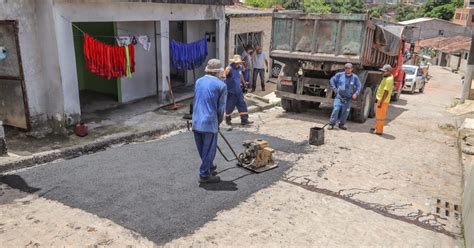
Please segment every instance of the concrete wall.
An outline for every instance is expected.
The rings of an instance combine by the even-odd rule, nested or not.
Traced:
[[[156,79],[155,62],[159,65],[158,71],[159,75],[158,79],[159,97],[167,94],[168,88],[166,78],[169,74],[169,21],[183,21],[212,20],[217,34],[216,57],[224,60],[224,34],[225,26],[224,7],[215,5],[177,4],[172,4],[137,2],[128,2],[113,0],[98,0],[94,1],[72,0],[0,0],[0,20],[18,20],[20,28],[19,39],[31,120],[39,125],[50,119],[54,120],[60,124],[66,119],[77,121],[80,116],[80,105],[72,27],[71,22],[143,22],[145,26],[128,24],[138,30],[154,31],[151,24],[157,21],[157,32],[162,33],[156,41],[159,48],[157,61],[151,59],[138,48],[136,80],[124,79],[122,91],[124,102],[147,96],[156,93]]]
[[[474,247],[474,171],[474,167],[472,163],[466,166],[465,171],[465,186],[463,196],[463,200],[462,213],[464,228],[464,236],[466,244],[466,247]]]
[[[44,66],[48,59],[45,59],[44,55],[53,56],[57,54],[54,36],[52,24],[52,15],[48,8],[51,7],[51,1],[43,0],[34,1],[26,0],[16,0],[14,1],[0,0],[0,20],[15,20],[19,22],[19,41],[28,103],[31,123],[33,128],[40,125],[48,120],[58,117],[57,113],[62,113],[62,94],[57,92],[61,90],[61,86],[58,87],[59,76],[57,73],[57,55],[55,62],[52,58],[50,67]],[[58,98],[49,97],[53,94],[58,95]]]
[[[466,27],[455,24],[447,21],[439,20],[433,20],[429,21],[426,21],[413,24],[410,24],[410,26],[415,26],[413,32],[413,36],[410,38],[414,41],[425,39],[431,39],[429,38],[439,37],[439,30],[443,30],[443,36],[447,37],[451,37],[459,35],[471,36],[471,29]]]
[[[109,0],[98,1],[98,3],[85,3],[82,1],[74,1],[56,0],[55,12],[59,19],[77,22],[104,21],[122,22],[141,21],[160,21],[156,32],[161,33],[158,44],[160,48],[158,61],[159,69],[159,94],[162,99],[167,95],[168,88],[166,78],[170,76],[169,53],[169,21],[174,21],[215,20],[224,19],[224,6],[219,6],[172,4],[144,3],[126,3]],[[77,87],[77,78],[75,73],[70,70],[73,65],[66,62],[61,65],[61,73],[63,76],[63,84]],[[68,41],[69,38],[67,33],[61,33],[58,38],[64,44],[64,49],[59,50],[63,53],[59,56],[67,58],[75,55],[71,52],[72,43]],[[71,94],[65,92],[65,99],[74,103],[79,97],[72,89]],[[134,92],[132,96],[127,99],[132,99],[134,95],[145,95],[153,90],[149,90],[140,89],[139,92]],[[221,55],[219,56],[224,57],[223,50]],[[225,46],[222,39],[222,46]]]
[[[155,50],[154,27],[154,22],[150,21],[144,22],[140,22],[120,22],[116,23],[117,33],[119,35],[127,35],[128,33],[135,34],[148,34],[152,42],[150,50],[146,51],[139,43],[135,47],[135,73],[133,73],[131,78],[126,78],[128,77],[121,78],[121,97],[120,102],[124,103],[149,96],[156,95],[156,69]]]
[[[228,34],[228,45],[227,58],[231,58],[234,54],[235,46],[235,35],[241,33],[262,32],[262,47],[264,52],[269,56],[270,52],[270,47],[272,27],[272,16],[259,16],[257,17],[231,17],[230,19],[229,30],[227,30]],[[269,73],[266,73],[266,80],[269,77]],[[271,66],[271,62],[269,58],[269,66]],[[269,72],[272,70],[269,68]]]

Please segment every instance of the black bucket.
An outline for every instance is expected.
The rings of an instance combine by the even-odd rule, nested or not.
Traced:
[[[324,127],[329,124],[327,124],[322,127],[316,127],[310,128],[309,143],[311,145],[317,145],[315,146],[323,145],[324,143]]]

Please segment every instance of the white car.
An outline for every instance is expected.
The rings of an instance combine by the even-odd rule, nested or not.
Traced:
[[[405,72],[405,83],[403,87],[403,91],[408,91],[413,94],[417,89],[420,93],[423,93],[425,85],[425,79],[423,75],[423,71],[420,67],[412,65],[403,65],[402,67]]]

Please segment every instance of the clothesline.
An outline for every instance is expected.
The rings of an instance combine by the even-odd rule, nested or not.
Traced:
[[[129,32],[127,34],[119,35],[112,36],[112,35],[89,35],[93,37],[110,38],[116,38],[119,36],[138,36],[145,35],[150,37],[151,38],[156,38],[154,34],[152,35],[146,34],[132,34],[127,30],[118,28],[116,29],[125,31]],[[83,34],[81,35],[73,35],[76,36],[82,36],[87,32],[85,32],[77,26],[75,24],[71,23],[73,27],[80,31]],[[162,37],[169,38],[169,37],[162,34],[169,34],[169,32],[164,32],[166,33],[157,33],[156,36],[160,36]]]
[[[121,36],[127,35],[130,36],[138,36],[145,35],[151,38],[152,38],[156,39],[156,36],[161,36],[162,37],[170,39],[169,38],[169,32],[159,33],[153,34],[154,35],[144,34],[137,34],[125,29],[121,28],[116,28],[119,30],[125,31],[128,33]],[[62,18],[68,22],[75,28],[82,33],[81,37],[82,36],[88,32],[86,32],[84,31],[72,22],[67,19],[63,16],[61,15]],[[114,36],[106,35],[90,35],[93,37],[112,38],[117,38],[119,35]],[[79,35],[75,35],[73,36],[77,36]]]

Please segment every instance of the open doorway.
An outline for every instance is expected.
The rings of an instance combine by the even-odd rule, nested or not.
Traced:
[[[99,110],[111,108],[117,106],[120,101],[120,79],[114,78],[108,79],[97,75],[91,72],[86,68],[85,63],[83,46],[84,44],[84,37],[81,31],[74,27],[73,29],[75,54],[76,54],[76,66],[80,96],[81,112],[84,113],[90,113]],[[83,31],[87,33],[97,40],[110,45],[115,45],[116,28],[114,22],[83,22],[79,23],[73,23]]]
[[[169,37],[170,41],[174,40],[178,42],[186,43],[185,30],[185,22],[183,21],[170,21],[169,24]],[[171,59],[171,55],[170,57],[170,73],[171,85],[173,89],[175,91],[182,87],[186,85],[186,71],[184,70],[179,70],[175,68],[172,64]]]

